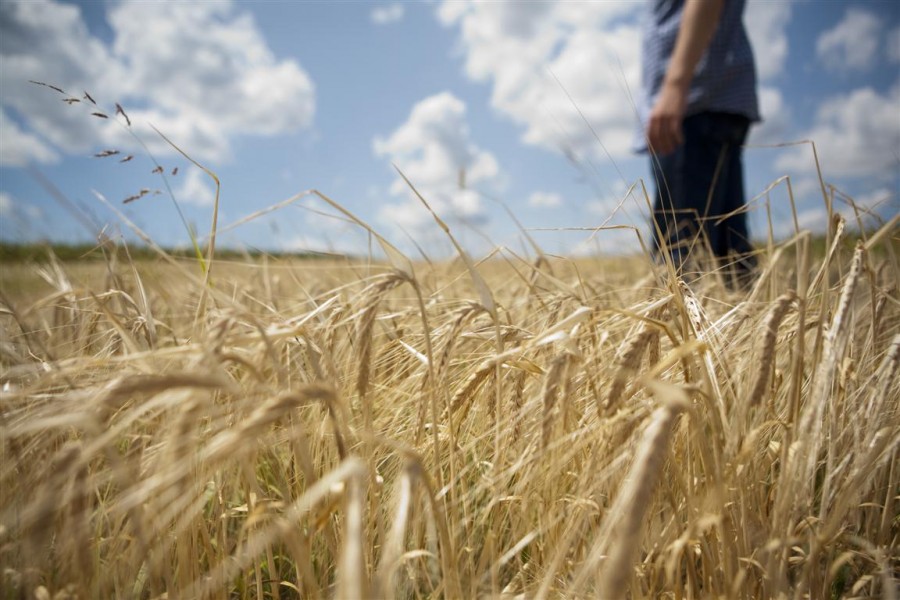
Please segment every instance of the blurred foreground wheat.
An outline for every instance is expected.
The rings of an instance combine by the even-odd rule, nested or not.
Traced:
[[[348,261],[219,265],[209,287],[189,268],[107,261],[94,284],[78,283],[59,262],[40,268],[52,291],[30,300],[6,293],[0,307],[0,556],[4,597],[158,598],[553,597],[782,598],[897,597],[900,459],[900,309],[895,222],[852,251],[837,243],[824,257],[812,258],[804,234],[762,253],[763,275],[749,294],[729,294],[713,272],[687,286],[634,258],[623,269],[607,261],[525,261],[509,255],[477,265],[487,291],[458,262],[423,264],[408,272]]]

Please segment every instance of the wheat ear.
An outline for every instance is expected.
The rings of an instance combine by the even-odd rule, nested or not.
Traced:
[[[620,356],[618,363],[618,368],[615,374],[606,400],[603,406],[603,412],[609,414],[616,409],[620,401],[628,380],[638,369],[645,350],[658,333],[653,325],[648,322],[644,322],[637,333],[630,338]]]
[[[454,394],[451,399],[449,412],[452,415],[471,397],[490,375],[494,372],[496,361],[492,359],[488,359],[481,363],[477,369],[467,377],[463,384]]]
[[[378,307],[384,295],[404,282],[405,278],[397,272],[388,275],[368,288],[356,328],[357,360],[359,366],[356,383],[356,388],[363,406],[364,420],[367,426],[371,426],[371,413],[367,395],[369,381],[372,345],[372,332]]]
[[[553,416],[557,395],[561,382],[565,377],[565,372],[570,357],[566,351],[556,356],[553,360],[547,373],[541,393],[543,409],[542,432],[542,449],[546,449],[549,443],[552,434]]]
[[[779,297],[768,314],[764,326],[764,336],[760,355],[761,361],[760,368],[753,388],[749,397],[749,407],[756,407],[763,398],[770,376],[774,359],[778,330],[781,322],[787,313],[791,305],[796,299],[796,293],[792,290]]]
[[[578,573],[573,589],[579,589],[599,565],[598,586],[603,598],[617,599],[626,597],[634,559],[639,549],[642,535],[641,528],[662,471],[676,419],[687,404],[686,396],[682,390],[673,386],[652,381],[647,384],[656,394],[665,393],[671,401],[654,412],[644,433],[633,462],[618,494],[604,520],[587,560]]]

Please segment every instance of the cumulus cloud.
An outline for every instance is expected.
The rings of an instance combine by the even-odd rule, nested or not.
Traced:
[[[41,219],[44,215],[44,211],[40,207],[28,204],[23,206],[23,211],[27,217],[33,220]]]
[[[629,155],[637,121],[634,105],[640,82],[640,31],[638,19],[642,3],[582,2],[488,2],[445,0],[437,11],[440,19],[446,26],[457,26],[466,75],[473,80],[492,84],[491,105],[524,128],[524,142],[572,154],[607,159],[607,153],[617,159]],[[782,73],[788,56],[787,26],[793,10],[789,2],[750,2],[747,9],[746,20],[762,82],[773,79]],[[780,113],[786,106],[776,88],[770,86],[763,101],[766,119],[778,121],[768,128],[768,135],[780,129],[789,116]]]
[[[527,143],[556,150],[605,157],[607,151],[614,157],[628,156],[637,118],[628,90],[636,91],[639,80],[639,33],[637,19],[639,5],[632,3],[578,2],[486,2],[445,0],[437,13],[444,25],[458,27],[465,72],[470,79],[491,84],[491,102],[493,107],[524,128],[523,140]]]
[[[283,242],[281,246],[282,251],[287,252],[303,252],[322,253],[341,254],[339,253],[352,254],[356,249],[339,249],[331,240],[309,235],[302,234],[291,237]]]
[[[577,243],[568,251],[571,256],[578,257],[594,257],[601,256],[608,257],[633,255],[635,250],[640,247],[639,230],[627,228],[621,229],[597,231],[590,234]]]
[[[530,206],[540,208],[556,208],[561,206],[563,202],[562,198],[559,193],[551,192],[536,191],[530,195],[528,202]]]
[[[789,108],[780,90],[774,82],[784,72],[789,50],[787,29],[792,13],[791,2],[749,2],[747,6],[744,20],[754,53],[756,70],[760,82],[758,93],[762,123],[752,128],[748,142],[752,144],[769,144],[783,142],[788,134],[792,119]]]
[[[43,217],[43,211],[37,206],[16,200],[11,194],[5,191],[0,191],[0,219],[9,220],[15,220],[20,224],[37,220]]]
[[[769,81],[782,74],[787,60],[789,48],[787,34],[787,29],[792,13],[792,7],[790,2],[749,2],[746,7],[745,24],[753,49],[757,72],[760,81]]]
[[[790,108],[785,101],[782,93],[777,87],[769,85],[760,85],[758,91],[761,112],[763,117],[763,121],[751,129],[748,143],[761,145],[768,144],[776,144],[786,141],[791,127],[792,121]]]
[[[832,212],[840,215],[846,220],[849,227],[855,227],[859,224],[858,215],[864,226],[881,225],[884,221],[884,217],[897,213],[900,208],[897,193],[886,187],[879,187],[868,192],[853,196],[851,205],[849,200],[838,194],[832,208]],[[806,202],[801,202],[802,207],[798,213],[798,223],[801,230],[809,230],[815,233],[824,232],[829,221],[827,208],[819,193],[808,198]],[[780,219],[773,224],[776,237],[784,237],[794,233],[793,219]],[[800,197],[795,186],[795,196]],[[818,181],[815,186],[818,191]]]
[[[820,204],[816,204],[805,208],[798,210],[797,219],[797,223],[800,231],[809,231],[813,233],[822,233],[826,230],[828,223],[828,217],[826,208]],[[795,224],[793,218],[785,218],[774,221],[772,228],[773,234],[776,239],[781,239],[789,237],[796,233]]]
[[[402,20],[405,10],[403,5],[399,3],[394,3],[384,6],[380,6],[373,8],[370,14],[372,20],[375,24],[382,25],[390,24]]]
[[[815,142],[822,168],[827,177],[857,176],[891,177],[896,175],[900,158],[900,122],[897,117],[897,108],[900,104],[900,83],[898,83],[884,95],[869,87],[859,88],[847,94],[835,96],[825,100],[819,107],[813,128],[803,135]],[[811,154],[804,145],[787,151],[776,160],[777,168],[804,172],[814,171],[815,167]]]
[[[35,135],[23,131],[15,121],[0,106],[0,166],[6,166],[21,167],[33,161],[43,163],[53,162],[58,159],[57,155],[48,145]]]
[[[816,174],[810,174],[810,176],[793,177],[791,181],[792,192],[795,198],[800,201],[807,200],[813,197],[819,201],[822,201],[822,185]]]
[[[900,26],[896,27],[887,34],[886,52],[888,61],[892,63],[900,63]]]
[[[873,66],[878,48],[881,29],[881,23],[875,15],[868,11],[854,7],[847,10],[844,18],[833,28],[822,33],[816,41],[816,55],[829,70],[844,71],[858,69],[868,69]]]
[[[0,217],[8,218],[13,214],[14,208],[14,202],[11,195],[4,191],[0,191]]]
[[[387,158],[400,169],[435,210],[444,217],[473,222],[483,220],[485,213],[478,190],[495,193],[503,189],[504,176],[494,155],[480,148],[473,142],[465,114],[466,105],[448,91],[423,99],[414,106],[407,120],[386,138],[375,138],[373,145],[375,155]],[[390,195],[401,199],[399,203],[386,204],[379,213],[382,221],[399,226],[411,234],[418,234],[430,226],[431,218],[401,178],[397,176],[390,188]]]
[[[871,212],[877,212],[881,209],[890,206],[894,207],[894,212],[896,212],[898,205],[898,197],[897,190],[893,190],[887,187],[880,187],[867,193],[861,194],[853,198],[853,202],[857,208],[866,213]],[[851,206],[847,206],[845,215],[849,218],[854,212]],[[845,209],[841,209],[843,214]]]
[[[613,183],[611,188],[606,194],[594,198],[586,203],[586,208],[590,213],[601,216],[604,220],[611,217],[615,214],[620,214],[630,206],[637,206],[638,210],[642,210],[644,202],[641,198],[639,201],[640,192],[635,192],[634,187],[629,188],[623,180],[619,180]]]
[[[310,124],[315,110],[314,85],[297,61],[276,59],[249,13],[238,10],[230,0],[195,3],[161,3],[130,0],[109,6],[106,17],[113,36],[109,44],[90,33],[79,7],[52,0],[2,2],[0,10],[0,104],[15,109],[31,130],[64,152],[83,152],[100,144],[132,149],[134,145],[121,117],[100,120],[88,115],[96,109],[82,97],[86,89],[101,105],[101,109],[113,117],[117,101],[124,106],[137,129],[150,122],[194,156],[204,160],[220,160],[229,156],[233,135],[272,135],[300,130]],[[151,133],[142,136],[155,152],[170,153],[175,151]],[[64,88],[66,96],[27,82],[38,79]],[[83,102],[67,107],[59,101],[64,97],[80,98]]]
[[[208,175],[200,169],[192,166],[188,170],[182,183],[175,192],[175,196],[178,201],[184,203],[202,207],[214,205],[215,196],[215,185],[210,179]]]

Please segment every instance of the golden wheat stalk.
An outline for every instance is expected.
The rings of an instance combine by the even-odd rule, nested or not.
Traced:
[[[563,382],[566,377],[565,373],[569,360],[569,354],[564,351],[553,358],[544,380],[541,396],[543,409],[541,448],[546,449],[550,442],[552,434],[554,411],[558,393]]]
[[[760,367],[748,400],[748,407],[755,407],[761,402],[769,383],[775,356],[776,345],[779,326],[787,313],[791,305],[796,299],[796,294],[793,290],[779,297],[770,310],[763,325],[764,333],[760,351]]]
[[[617,362],[618,366],[614,376],[607,396],[603,406],[603,413],[608,414],[617,409],[628,381],[637,371],[645,351],[652,343],[654,337],[658,336],[658,332],[652,322],[644,321],[637,333],[630,338],[625,345]],[[655,359],[652,363],[658,362],[658,351]]]
[[[679,388],[648,380],[647,385],[658,395],[663,397],[665,405],[654,411],[646,428],[634,456],[634,460],[613,503],[605,517],[598,537],[574,581],[574,589],[579,589],[599,565],[598,588],[605,599],[625,598],[630,584],[633,561],[640,547],[645,516],[651,506],[652,496],[662,472],[663,465],[670,446],[675,420],[687,404],[687,397]]]

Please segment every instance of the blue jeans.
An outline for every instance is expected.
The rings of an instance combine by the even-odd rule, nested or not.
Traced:
[[[665,251],[671,255],[677,269],[681,269],[692,253],[707,245],[722,267],[729,271],[726,283],[744,285],[755,266],[747,225],[746,214],[742,212],[726,218],[721,217],[743,207],[745,202],[741,146],[745,141],[750,122],[746,117],[726,113],[704,112],[686,117],[683,126],[684,143],[669,155],[650,158],[657,189],[653,210],[654,224],[654,251],[658,258]]]

